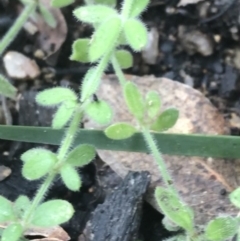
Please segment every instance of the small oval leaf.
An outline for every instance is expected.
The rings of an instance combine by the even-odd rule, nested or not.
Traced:
[[[79,190],[81,186],[81,180],[78,173],[74,167],[73,167],[69,164],[65,163],[62,167],[60,171],[60,173],[62,180],[66,186],[66,187],[72,191],[79,191]]]
[[[115,53],[116,58],[119,64],[122,69],[126,69],[132,67],[133,63],[133,57],[129,51],[125,50],[117,50]]]
[[[13,206],[14,212],[17,216],[17,217],[21,219],[23,215],[27,208],[28,209],[30,207],[31,203],[28,197],[24,195],[20,195],[15,201]]]
[[[156,118],[159,113],[161,106],[161,100],[159,95],[158,92],[154,91],[149,91],[146,96],[146,103],[148,116],[153,119]]]
[[[146,46],[148,37],[146,28],[142,22],[136,19],[130,19],[126,21],[124,25],[124,32],[127,42],[131,47],[132,49],[136,51],[140,51],[142,48]]]
[[[58,8],[66,7],[67,6],[73,3],[74,3],[75,0],[51,0],[51,6]]]
[[[215,219],[210,221],[207,226],[205,230],[205,235],[208,240],[215,241],[224,241],[229,239],[234,236],[237,232],[238,228],[238,222],[236,218],[229,216],[225,216],[227,217],[219,217]]]
[[[124,88],[124,98],[125,100],[129,110],[137,119],[142,120],[144,116],[144,114],[145,108],[143,99],[141,94],[137,86],[133,83],[128,81],[128,82],[125,83]]]
[[[18,223],[14,223],[12,224],[11,224],[3,231],[1,241],[17,241],[22,237],[23,233],[23,231],[24,231],[22,226]]]
[[[155,191],[155,198],[164,215],[168,218],[173,222],[177,224],[178,226],[191,233],[194,229],[194,225],[193,212],[188,206],[178,199],[180,198],[174,194],[170,191],[161,187],[157,187]]]
[[[52,200],[44,203],[37,207],[30,224],[35,225],[41,227],[50,227],[58,225],[66,222],[73,216],[74,212],[74,210],[72,206],[69,202],[62,200]]]
[[[72,46],[72,53],[70,57],[70,60],[74,61],[78,61],[83,63],[87,63],[90,62],[88,55],[89,49],[90,39],[84,38],[86,39],[81,39],[75,40]]]
[[[77,167],[81,167],[88,164],[95,158],[96,154],[95,148],[93,146],[86,144],[82,144],[73,149],[69,154],[66,159],[66,163],[70,164]]]
[[[74,16],[79,20],[83,22],[92,24],[101,23],[103,22],[112,16],[118,16],[116,10],[110,7],[103,5],[93,4],[95,5],[91,5],[80,7],[78,8],[73,11]]]
[[[173,127],[177,121],[179,116],[179,111],[175,108],[169,108],[167,109],[161,113],[155,122],[151,127],[151,130],[159,132],[165,131]]]
[[[118,140],[125,139],[130,137],[137,132],[136,128],[133,126],[127,123],[116,123],[106,128],[104,132],[107,137],[111,139]]]
[[[76,101],[78,98],[74,91],[71,90],[71,89],[63,87],[56,87],[42,91],[36,95],[36,102],[41,105],[46,106],[54,106],[59,104],[65,101]]]
[[[233,204],[237,207],[240,208],[240,187],[236,189],[229,195],[230,200],[232,203]]]
[[[113,17],[115,18],[110,18],[104,22],[98,27],[93,35],[90,46],[89,51],[89,59],[93,62],[97,61],[99,59],[113,49],[116,44],[122,28],[122,22],[120,18],[118,17]]]
[[[57,155],[48,150],[41,148],[35,148],[29,150],[23,154],[22,153],[21,159],[24,163],[22,171],[23,176],[27,179],[30,180],[35,180],[40,178],[47,174],[57,161]]]
[[[98,124],[105,125],[111,122],[113,115],[112,109],[108,103],[104,101],[96,101],[98,102],[93,102],[88,105],[85,109],[85,113],[89,116],[89,118],[98,123]]]
[[[52,125],[53,128],[56,129],[60,129],[64,127],[68,122],[71,118],[77,105],[77,102],[73,101],[67,101],[63,103],[62,103],[60,107],[58,108],[56,113],[55,114],[53,118]]]
[[[2,196],[0,196],[0,222],[10,221],[14,219],[15,218],[14,215],[12,204],[9,200]]]
[[[149,5],[149,0],[136,0],[138,1],[133,1],[132,9],[131,10],[130,17],[134,18],[139,16],[144,10],[146,10],[148,3]]]

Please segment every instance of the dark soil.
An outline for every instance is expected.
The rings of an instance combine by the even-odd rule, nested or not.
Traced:
[[[155,64],[147,64],[140,53],[134,53],[134,66],[126,71],[127,74],[164,76],[190,85],[203,92],[231,123],[231,131],[233,135],[240,135],[240,124],[232,120],[234,115],[240,117],[240,19],[240,0],[207,0],[181,7],[178,6],[179,0],[153,0],[147,11],[143,15],[143,19],[149,28],[155,28],[159,36],[157,58]],[[46,61],[34,57],[34,53],[38,48],[36,41],[36,36],[31,36],[23,29],[7,50],[16,50],[36,60],[42,71],[40,77],[34,80],[18,80],[9,78],[24,97],[18,104],[20,109],[16,109],[14,103],[9,102],[14,125],[41,126],[50,126],[49,110],[36,106],[33,101],[37,91],[53,86],[63,85],[70,86],[77,91],[82,78],[88,69],[89,65],[70,61],[71,45],[76,38],[89,36],[92,31],[90,27],[75,21],[72,15],[72,10],[82,2],[77,0],[74,6],[62,9],[68,26],[68,35],[54,64],[50,64]],[[79,171],[83,181],[83,186],[80,193],[69,192],[60,181],[56,181],[46,197],[47,199],[58,198],[63,198],[71,202],[77,210],[74,217],[68,224],[62,225],[74,241],[83,231],[93,211],[121,182],[120,178],[107,167],[103,166],[100,160],[96,161]],[[17,143],[1,140],[0,144],[1,156],[1,164],[8,166],[12,169],[12,174],[0,183],[0,194],[5,196],[11,200],[15,200],[20,194],[25,194],[32,198],[40,182],[28,182],[21,177],[21,162],[19,158],[20,154],[35,145]],[[158,241],[171,235],[161,225],[162,216],[146,203],[143,204],[141,223],[138,238],[144,241]],[[1,0],[0,5],[0,39],[17,18],[19,1]],[[0,59],[0,72],[6,74],[5,70]],[[57,146],[48,146],[48,148],[56,150]],[[106,73],[112,73],[110,67]],[[36,115],[36,108],[40,114]]]

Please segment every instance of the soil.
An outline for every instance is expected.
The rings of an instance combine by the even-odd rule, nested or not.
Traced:
[[[147,75],[154,75],[158,77],[166,77],[190,85],[205,94],[231,124],[231,135],[240,135],[240,75],[240,19],[240,0],[215,0],[195,1],[195,3],[184,6],[179,6],[179,0],[152,0],[147,10],[143,15],[143,20],[150,30],[154,29],[156,40],[158,35],[157,47],[155,60],[151,63],[140,53],[134,53],[134,66],[126,71],[126,73],[140,76]],[[12,123],[15,125],[50,126],[50,111],[36,106],[33,101],[37,91],[54,86],[69,86],[77,91],[82,78],[90,66],[69,60],[72,42],[77,38],[90,36],[92,29],[88,26],[77,22],[72,15],[72,10],[83,3],[79,0],[75,0],[75,4],[61,10],[66,20],[68,32],[65,40],[61,48],[54,56],[54,61],[39,59],[35,54],[39,47],[37,34],[31,36],[27,31],[22,30],[6,51],[17,51],[35,60],[41,71],[40,77],[30,80],[20,80],[7,76],[17,88],[22,97],[16,102],[7,101],[12,115]],[[101,164],[101,161],[96,158],[94,162],[79,171],[84,182],[80,192],[76,193],[70,192],[57,180],[45,199],[64,198],[71,202],[74,206],[76,212],[72,220],[62,226],[69,234],[72,240],[76,240],[83,231],[93,211],[121,183],[121,179],[108,167]],[[28,182],[21,177],[21,162],[19,158],[20,154],[32,147],[36,144],[22,144],[1,140],[0,144],[1,158],[1,165],[9,166],[12,172],[9,177],[0,182],[0,194],[5,196],[11,200],[15,200],[21,193],[32,197],[40,182]],[[142,208],[142,216],[138,238],[142,240],[154,241],[161,240],[172,235],[163,228],[161,222],[163,216],[145,202]],[[13,23],[19,14],[19,1],[1,0],[0,5],[0,39]],[[6,74],[1,57],[0,72]],[[57,146],[48,146],[51,150],[56,150]],[[111,66],[106,73],[112,73]],[[35,110],[39,111],[37,116]]]

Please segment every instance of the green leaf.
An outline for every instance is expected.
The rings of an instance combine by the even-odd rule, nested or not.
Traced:
[[[126,139],[130,137],[137,132],[136,128],[133,126],[127,123],[116,123],[106,128],[104,132],[107,137],[111,139],[117,140]]]
[[[30,207],[31,203],[28,197],[24,195],[20,195],[15,201],[13,205],[13,209],[15,214],[16,214],[18,218],[22,218],[23,215],[27,208],[28,209]]]
[[[180,198],[170,191],[161,187],[157,187],[155,191],[155,198],[164,215],[173,222],[177,224],[178,226],[191,233],[194,229],[194,222],[193,213],[191,209],[185,204],[181,201],[178,199]]]
[[[112,17],[117,17],[118,15],[115,9],[112,8],[107,6],[101,5],[90,5],[86,6],[80,7],[73,11],[74,16],[79,20],[83,22],[92,24],[101,23],[107,20]]]
[[[82,144],[74,148],[69,154],[66,159],[66,163],[77,167],[81,167],[88,164],[95,158],[96,154],[95,148],[91,145],[86,144]]]
[[[24,231],[22,226],[18,223],[14,223],[12,224],[11,224],[3,231],[1,241],[18,241],[21,237],[23,235],[23,231]]]
[[[23,154],[22,153],[21,159],[24,163],[22,171],[23,176],[27,179],[30,180],[35,180],[40,178],[47,174],[51,169],[57,161],[57,155],[52,152],[48,150],[41,148],[34,148],[27,151]]]
[[[77,105],[77,102],[75,101],[67,101],[63,103],[62,103],[55,114],[52,123],[52,127],[55,129],[60,129],[64,127],[68,122],[71,118],[74,112]]]
[[[159,132],[165,131],[173,127],[177,121],[179,116],[179,111],[175,108],[169,108],[167,109],[161,113],[155,122],[151,127],[151,130]]]
[[[60,171],[61,177],[63,181],[67,188],[71,190],[72,191],[79,191],[81,186],[81,180],[78,173],[74,167],[69,164],[65,163],[62,167]]]
[[[130,19],[126,21],[124,25],[124,31],[127,42],[131,47],[132,49],[136,51],[140,51],[143,47],[144,48],[147,43],[148,36],[147,35],[147,30],[143,23],[140,21],[136,19]]]
[[[57,24],[57,22],[54,16],[47,7],[40,3],[38,4],[40,12],[43,18],[48,25],[52,28],[56,28]]]
[[[123,50],[117,50],[115,54],[117,60],[119,64],[122,69],[126,69],[132,67],[133,63],[133,57],[129,51]]]
[[[115,7],[117,2],[116,0],[94,0],[95,5],[96,4],[100,4],[107,5],[111,7]]]
[[[148,3],[149,5],[149,0],[136,0],[138,1],[133,1],[132,9],[131,10],[130,17],[134,18],[139,16],[144,10],[146,10]]]
[[[205,230],[205,235],[208,240],[215,241],[224,241],[231,238],[232,237],[237,233],[238,227],[238,222],[236,218],[229,216],[225,216],[227,217],[219,217],[215,219],[210,221],[207,226]]]
[[[224,158],[236,159],[240,159],[240,137],[236,136],[224,135],[189,134],[188,134],[152,133],[157,145],[161,147],[162,154],[186,156],[192,156]],[[105,133],[101,130],[85,129],[79,129],[76,135],[74,145],[84,144],[87,143],[95,146],[97,149],[130,152],[148,153],[149,150],[142,136],[142,133],[137,133],[128,139],[115,141],[106,137]],[[48,127],[40,127],[12,126],[0,125],[0,139],[15,141],[19,141],[44,144],[57,145],[61,144],[62,137],[65,133],[65,129],[58,130]]]
[[[102,101],[93,102],[88,105],[85,109],[85,113],[89,116],[89,118],[98,123],[98,124],[105,125],[111,122],[113,115],[113,114],[112,110],[110,106],[107,102],[100,100]]]
[[[240,208],[240,187],[239,187],[233,191],[229,196],[230,200],[232,203],[233,204],[238,208]]]
[[[52,200],[44,203],[37,207],[30,224],[35,225],[41,227],[50,227],[58,225],[66,222],[73,216],[74,212],[74,210],[72,206],[69,202],[62,200]]]
[[[56,87],[49,89],[39,92],[36,97],[36,102],[41,105],[46,106],[54,106],[59,104],[65,101],[76,101],[78,98],[74,91],[71,90],[71,89],[63,87]]]
[[[78,61],[83,63],[87,63],[90,62],[88,55],[89,49],[90,39],[84,38],[86,39],[79,39],[75,40],[72,46],[72,55],[70,56],[70,60],[74,61]]]
[[[6,97],[13,98],[13,100],[16,96],[17,90],[14,86],[10,84],[6,78],[2,75],[0,73],[0,94]]]
[[[137,86],[133,83],[128,81],[124,86],[124,97],[129,110],[137,119],[142,120],[144,117],[144,111],[145,111],[144,107],[144,102],[141,94]]]
[[[9,200],[2,196],[0,196],[0,222],[2,222],[14,220],[15,216],[14,216],[12,204]]]
[[[122,45],[128,45],[128,41],[127,43],[126,38],[124,32],[121,32],[119,37],[117,41],[117,46]]]
[[[90,46],[89,51],[89,59],[93,62],[97,61],[111,50],[113,49],[117,42],[120,32],[122,28],[122,22],[120,18],[118,17],[114,17],[110,18],[104,22],[98,27],[93,35]]]
[[[67,6],[75,2],[75,0],[51,0],[51,6],[58,8],[66,7]]]
[[[153,119],[156,118],[160,110],[161,106],[161,100],[159,95],[158,92],[154,91],[149,91],[146,96],[146,103],[148,116]]]

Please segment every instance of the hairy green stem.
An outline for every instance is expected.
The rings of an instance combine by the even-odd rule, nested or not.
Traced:
[[[76,134],[79,127],[79,124],[81,120],[82,116],[81,106],[79,106],[76,110],[72,119],[70,123],[70,125],[66,132],[65,138],[64,138],[62,143],[59,149],[57,157],[58,157],[58,162],[55,166],[61,166],[61,165],[64,161],[66,155],[69,150],[70,147],[73,143],[75,135]],[[28,226],[30,221],[35,210],[39,205],[42,201],[46,193],[50,187],[59,171],[58,169],[55,169],[50,171],[47,177],[42,184],[38,190],[36,195],[33,200],[30,207],[23,217],[23,226],[25,230]]]
[[[111,59],[111,62],[114,69],[115,73],[117,76],[121,85],[122,85],[122,89],[123,87],[126,82],[123,72],[121,69],[121,68],[117,60],[115,55],[113,55]]]
[[[142,133],[148,147],[153,156],[157,163],[164,182],[167,187],[176,194],[178,195],[177,191],[176,190],[173,185],[173,181],[167,169],[166,165],[164,161],[157,145],[153,137],[150,132],[146,127],[142,126]]]
[[[134,0],[124,0],[123,7],[121,13],[122,17],[126,19],[128,19],[131,12],[132,7]]]
[[[37,4],[35,0],[34,0],[25,6],[23,11],[19,17],[17,19],[13,25],[9,30],[5,36],[3,38],[0,43],[0,57],[2,54],[9,45],[15,38],[31,14],[36,8]]]
[[[80,111],[81,106],[80,108],[77,108],[74,116],[71,121],[70,125],[66,133],[66,135],[59,149],[58,154],[58,160],[62,163],[65,158],[74,140],[76,134],[78,130],[79,126],[82,116],[82,111]]]
[[[149,148],[149,149],[157,163],[160,170],[161,174],[163,178],[164,183],[172,190],[176,193],[176,191],[173,186],[173,181],[168,171],[164,161],[161,154],[158,149],[157,145],[153,137],[147,128],[145,128],[140,122],[140,124],[142,127],[142,132],[145,140]],[[113,66],[115,72],[117,76],[122,87],[123,88],[126,81],[122,70],[115,56],[113,55],[111,59],[111,62]]]
[[[96,90],[97,90],[101,82],[101,78],[104,71],[107,67],[107,65],[108,65],[112,50],[110,51],[104,55],[98,64],[95,70],[88,80],[91,84],[92,88],[94,88]],[[92,89],[86,94],[85,92],[81,97],[81,102],[85,102],[86,101],[91,97],[93,93],[93,89]]]
[[[31,218],[34,212],[37,207],[42,201],[47,191],[50,187],[54,180],[56,176],[56,173],[50,172],[47,177],[44,181],[43,183],[38,190],[36,195],[33,200],[30,207],[25,214],[22,221],[23,229],[26,230],[30,224]]]
[[[140,123],[139,123],[142,128],[142,133],[147,144],[149,149],[157,163],[159,168],[164,182],[170,190],[177,194],[177,192],[174,187],[173,185],[173,181],[168,171],[165,163],[160,152],[156,143],[154,139],[149,130]],[[123,89],[124,85],[126,82],[123,72],[115,56],[113,55],[111,59],[111,62],[113,66],[115,72]]]
[[[62,163],[63,163],[68,152],[73,142],[79,127],[79,124],[81,120],[82,116],[82,114],[87,105],[91,102],[91,98],[90,100],[91,95],[89,95],[84,98],[81,104],[76,110],[72,119],[69,127],[66,132],[66,134],[58,151],[58,163],[55,165],[60,167]],[[25,229],[28,225],[32,217],[33,212],[42,201],[45,195],[45,194],[50,187],[55,178],[58,173],[58,168],[54,170],[49,172],[49,174],[39,189],[29,209],[25,214],[23,220],[23,226]],[[92,75],[90,80],[96,84],[99,85],[101,81],[101,76],[108,64],[110,57],[110,52],[111,54],[110,50],[101,60],[98,65],[96,70],[93,75]]]

